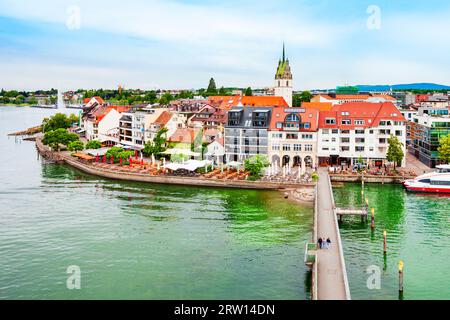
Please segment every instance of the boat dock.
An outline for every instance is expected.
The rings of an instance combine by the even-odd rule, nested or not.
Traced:
[[[329,175],[327,169],[319,168],[319,179],[316,190],[316,197],[314,215],[313,243],[307,245],[307,252],[305,255],[305,262],[309,261],[309,264],[312,268],[312,300],[350,300],[350,293],[340,234],[337,217],[337,213],[340,212],[342,216],[345,209],[339,209],[342,211],[336,211]],[[319,236],[320,237],[331,240],[331,246],[327,249],[316,249]]]

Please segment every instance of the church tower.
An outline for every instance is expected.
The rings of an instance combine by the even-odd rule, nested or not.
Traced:
[[[275,77],[275,96],[279,96],[283,97],[289,106],[292,107],[293,103],[293,99],[292,97],[293,93],[292,76],[291,69],[289,63],[289,59],[286,59],[285,51],[285,47],[283,43],[283,48],[282,59],[280,59],[278,64],[277,71]]]

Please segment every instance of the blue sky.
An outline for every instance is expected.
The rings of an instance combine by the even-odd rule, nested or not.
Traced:
[[[293,73],[295,89],[331,88],[345,84],[389,84],[419,82],[432,82],[450,85],[450,61],[448,54],[450,47],[450,2],[443,0],[419,1],[389,0],[354,0],[252,1],[174,0],[156,1],[130,0],[126,1],[50,0],[0,0],[0,87],[20,89],[55,88],[67,89],[82,88],[115,88],[119,83],[127,87],[150,89],[164,88],[185,89],[205,87],[210,77],[214,77],[219,86],[265,87],[272,86],[276,65],[281,53],[282,42],[285,42]],[[370,5],[379,8],[379,17],[367,12]]]

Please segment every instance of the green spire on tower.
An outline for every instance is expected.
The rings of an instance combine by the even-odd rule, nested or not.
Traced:
[[[283,41],[283,52],[282,61],[285,62],[286,61],[285,58],[285,44]]]

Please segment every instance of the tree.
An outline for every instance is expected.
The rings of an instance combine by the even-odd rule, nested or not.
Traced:
[[[101,142],[97,140],[91,140],[86,143],[86,149],[100,149],[102,145],[101,146]]]
[[[43,127],[43,132],[53,131],[54,130],[62,128],[65,129],[70,128],[73,123],[78,121],[78,117],[72,114],[69,118],[66,114],[58,113],[49,118],[45,118],[42,123]]]
[[[168,130],[167,128],[161,128],[157,133],[153,141],[146,142],[143,151],[142,149],[143,154],[147,156],[147,157],[153,155],[158,156],[163,152],[165,151],[165,145],[167,141],[166,134]]]
[[[228,95],[228,94],[224,87],[222,86],[219,90],[218,95],[220,96],[224,96]]]
[[[19,104],[23,104],[25,101],[25,97],[22,95],[18,95],[16,98],[15,103],[19,105]]]
[[[302,93],[293,95],[293,106],[296,107],[300,107],[303,102],[310,102],[312,95],[309,91],[303,91]]]
[[[69,133],[67,130],[63,128],[59,128],[59,129],[48,131],[44,134],[44,137],[42,141],[44,145],[49,145],[53,148],[51,149],[59,150],[59,145],[61,144],[67,146],[72,142],[75,141],[79,140],[79,137],[74,133]]]
[[[252,176],[253,177],[258,178],[262,175],[262,170],[270,165],[270,163],[267,158],[268,157],[260,155],[256,155],[254,156],[249,158],[245,160],[245,170],[249,171]]]
[[[312,94],[308,91],[304,91],[300,94],[300,98],[302,102],[310,102],[312,98]]]
[[[248,87],[245,92],[245,96],[253,96],[253,93],[251,87]]]
[[[159,100],[159,103],[162,105],[168,105],[173,99],[174,101],[174,97],[169,93],[164,93],[166,94],[163,94]]]
[[[84,149],[83,141],[77,140],[76,141],[70,142],[68,146],[67,146],[69,151],[80,151]]]
[[[183,90],[184,91],[182,91],[176,95],[176,99],[191,99],[193,98],[193,94],[192,92]]]
[[[208,89],[207,87],[206,93],[209,95],[215,95],[217,94],[217,90],[216,85],[214,78],[211,78],[209,82]]]
[[[36,98],[35,97],[31,97],[28,99],[28,103],[31,105],[37,105],[38,102]]]
[[[145,102],[151,104],[155,103],[157,100],[157,96],[155,91],[151,91],[147,93],[146,93],[143,99],[144,101]]]
[[[404,156],[404,153],[402,149],[403,144],[399,141],[397,137],[396,137],[392,135],[388,139],[389,146],[388,149],[386,156],[388,161],[393,162],[394,164],[394,171],[396,167],[396,165],[400,166]]]
[[[450,162],[450,134],[440,139],[439,144],[438,150],[439,154],[439,159],[441,159],[445,164],[449,164]]]

